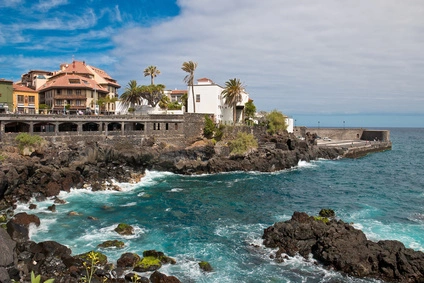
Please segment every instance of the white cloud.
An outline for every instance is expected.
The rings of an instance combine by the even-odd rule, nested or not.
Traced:
[[[241,78],[258,107],[265,110],[277,109],[290,113],[397,112],[401,110],[423,114],[424,108],[419,98],[424,89],[424,81],[421,77],[424,70],[424,16],[424,2],[417,0],[402,1],[388,0],[355,0],[341,2],[336,0],[311,1],[251,0],[216,0],[212,1],[180,0],[181,15],[149,27],[134,27],[121,30],[113,39],[117,46],[112,55],[120,60],[115,73],[123,86],[132,78],[147,84],[141,76],[142,69],[149,65],[156,65],[162,71],[157,81],[165,84],[170,88],[184,88],[182,81],[184,74],[180,69],[182,62],[189,60],[198,61],[198,68],[195,74],[196,78],[207,77],[222,85],[227,80],[234,77]]]
[[[36,11],[46,12],[59,6],[65,5],[68,4],[68,0],[41,0],[33,6],[33,9],[38,10]]]

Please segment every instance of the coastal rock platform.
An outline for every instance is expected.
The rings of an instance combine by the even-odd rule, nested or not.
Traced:
[[[276,223],[264,230],[263,242],[266,247],[278,249],[276,258],[281,258],[286,255],[291,256],[298,254],[308,259],[310,255],[321,264],[329,268],[337,270],[354,277],[365,278],[374,278],[392,282],[424,282],[424,253],[407,248],[399,241],[385,240],[374,242],[368,240],[363,232],[340,220],[331,219],[320,217],[314,217],[302,212],[295,212],[290,220]]]

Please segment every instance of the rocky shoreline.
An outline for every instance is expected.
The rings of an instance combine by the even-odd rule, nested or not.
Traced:
[[[313,217],[301,212],[295,212],[290,220],[276,223],[272,226],[264,229],[263,242],[266,247],[277,249],[276,260],[284,260],[285,255],[292,256],[299,254],[308,260],[310,254],[317,262],[327,267],[355,277],[364,278],[374,278],[391,282],[424,282],[424,253],[406,248],[401,242],[392,240],[384,240],[376,243],[368,240],[363,232],[356,229],[351,225],[333,217],[317,216]]]
[[[93,191],[102,190],[121,190],[113,182],[139,182],[146,170],[166,171],[181,174],[204,174],[235,171],[251,171],[272,172],[291,168],[297,165],[300,160],[309,161],[320,158],[334,159],[344,155],[345,151],[340,148],[328,148],[316,147],[313,135],[309,135],[302,141],[295,138],[293,134],[286,134],[270,136],[265,134],[257,138],[259,145],[257,149],[242,155],[230,155],[229,148],[223,141],[215,144],[211,141],[201,139],[186,148],[177,148],[170,144],[156,143],[153,138],[144,140],[141,146],[135,147],[131,141],[76,141],[65,144],[49,142],[38,148],[33,149],[27,156],[23,156],[15,146],[2,144],[0,149],[7,156],[1,165],[0,176],[0,208],[7,220],[8,236],[2,231],[0,242],[13,254],[6,254],[4,258],[0,258],[0,282],[11,282],[10,278],[17,280],[28,280],[30,273],[36,266],[37,259],[43,260],[45,268],[41,271],[44,278],[55,278],[57,282],[75,282],[85,273],[76,267],[77,260],[81,267],[84,261],[70,256],[71,252],[65,247],[55,242],[41,243],[33,243],[24,236],[30,222],[28,219],[21,223],[16,224],[16,218],[11,219],[16,202],[29,202],[34,196],[38,201],[56,196],[62,191],[68,191],[72,188],[81,188],[90,187]],[[178,282],[177,278],[158,273],[151,279],[144,278],[137,282]],[[132,280],[120,278],[110,282],[127,282]],[[57,266],[62,266],[58,271]]]

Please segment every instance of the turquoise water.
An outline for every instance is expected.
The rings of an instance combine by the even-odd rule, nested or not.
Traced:
[[[168,173],[148,172],[145,178],[137,185],[122,184],[124,192],[93,192],[86,190],[75,190],[60,195],[69,203],[57,206],[56,214],[45,210],[53,201],[39,202],[37,210],[28,213],[35,213],[41,218],[42,226],[32,230],[32,241],[55,240],[70,247],[75,254],[95,249],[97,245],[106,240],[118,239],[125,241],[126,247],[120,250],[102,250],[111,261],[116,261],[122,253],[131,251],[140,254],[145,250],[154,249],[164,252],[178,261],[176,265],[162,267],[161,271],[176,276],[183,282],[374,282],[378,281],[344,277],[336,272],[328,271],[298,257],[292,258],[283,263],[276,263],[269,257],[274,251],[263,247],[261,237],[264,229],[275,222],[289,219],[294,211],[304,211],[310,214],[317,214],[321,208],[333,208],[337,216],[363,230],[370,240],[391,239],[400,240],[408,247],[424,252],[424,129],[390,129],[394,150],[373,154],[360,159],[322,160],[310,163],[300,162],[298,167],[285,171],[274,173],[241,172],[198,176],[182,176]],[[135,235],[127,237],[118,236],[113,230],[121,221],[136,227]],[[202,260],[209,261],[214,269],[213,273],[202,273],[196,263]],[[82,216],[68,216],[68,211],[77,211]],[[27,211],[27,205],[20,205],[16,211]],[[94,216],[99,220],[88,220],[87,216]]]

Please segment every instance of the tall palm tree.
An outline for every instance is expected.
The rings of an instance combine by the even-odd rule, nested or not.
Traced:
[[[191,84],[193,99],[193,113],[195,113],[195,103],[194,84],[194,72],[197,67],[197,63],[192,61],[187,61],[189,62],[184,62],[182,65],[182,70],[188,73],[185,77],[184,80],[184,81],[189,87]]]
[[[121,100],[123,105],[133,107],[137,104],[141,105],[142,99],[141,95],[140,94],[140,88],[137,84],[136,80],[131,80],[128,84],[125,89],[125,91],[121,96]]]
[[[231,79],[225,83],[225,87],[223,91],[221,93],[223,96],[225,100],[225,104],[226,104],[231,107],[233,107],[233,122],[235,125],[236,121],[236,109],[237,103],[242,101],[242,94],[244,91],[244,87],[242,83],[241,83],[239,79],[233,78],[235,79]]]
[[[151,85],[155,84],[154,83],[154,78],[158,75],[160,74],[160,70],[155,66],[148,66],[144,71],[144,76],[150,76],[151,78]]]

